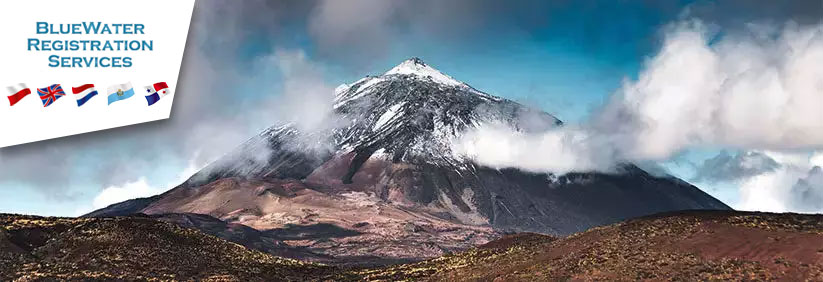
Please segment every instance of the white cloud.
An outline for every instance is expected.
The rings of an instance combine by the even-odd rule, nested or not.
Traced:
[[[664,161],[690,148],[707,146],[748,150],[811,150],[823,147],[823,69],[823,24],[802,27],[789,22],[780,29],[767,29],[753,25],[751,31],[713,35],[700,21],[688,21],[669,26],[660,52],[649,59],[635,81],[626,81],[604,106],[595,112],[590,120],[577,126],[567,126],[536,135],[483,127],[456,143],[459,147],[472,144],[487,146],[468,155],[483,164],[495,167],[516,167],[531,170],[558,172],[611,169],[615,162]],[[509,147],[495,150],[487,149],[492,145]],[[777,30],[770,33],[762,30]]]
[[[182,183],[190,177],[200,169],[192,159],[186,168],[178,175],[176,179],[164,185],[156,186],[152,185],[148,182],[146,177],[140,177],[135,181],[127,182],[121,185],[112,185],[105,188],[93,198],[91,205],[85,205],[80,207],[75,210],[75,216],[79,216],[95,210],[103,208],[113,204],[136,198],[150,197],[164,192]]]
[[[812,157],[811,156],[810,161],[811,165],[816,166],[823,167],[823,151],[813,154]]]
[[[144,177],[140,177],[137,181],[129,182],[119,186],[111,186],[106,188],[102,191],[94,198],[92,206],[96,209],[103,208],[112,204],[136,198],[146,197],[158,194],[164,192],[165,189],[149,185]]]
[[[504,125],[495,124],[481,126],[475,130],[469,132],[460,139],[453,143],[453,151],[459,154],[470,158],[481,164],[497,168],[514,167],[530,171],[539,172],[547,171],[559,174],[576,171],[611,171],[616,162],[612,159],[613,153],[610,146],[596,146],[597,140],[586,131],[569,126],[560,129],[552,130],[542,134],[531,134],[515,130]]]
[[[804,212],[823,213],[823,205],[820,201],[823,196],[823,182],[820,173],[822,151],[815,154],[805,153],[786,153],[766,152],[769,156],[778,161],[780,167],[776,170],[745,178],[740,181],[740,201],[734,205],[735,209],[780,212]]]
[[[637,81],[626,83],[594,120],[595,127],[606,132],[616,132],[624,141],[623,154],[629,158],[642,159],[665,159],[685,149],[696,146],[715,146],[750,149],[789,150],[823,147],[823,81],[823,69],[818,64],[823,61],[823,25],[801,27],[788,23],[781,32],[774,34],[762,34],[755,30],[745,33],[726,34],[720,37],[712,36],[700,22],[694,21],[672,25],[660,52],[647,62]]]
[[[262,74],[268,74],[278,71],[281,75],[282,88],[281,95],[267,102],[269,111],[273,117],[269,119],[293,123],[299,129],[303,131],[314,131],[335,124],[329,120],[333,112],[334,87],[324,78],[322,67],[309,59],[303,50],[294,50],[278,49],[273,53],[260,59],[258,63],[262,65]],[[277,70],[268,70],[273,67]]]

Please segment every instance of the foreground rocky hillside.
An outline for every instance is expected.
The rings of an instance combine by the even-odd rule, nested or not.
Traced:
[[[281,258],[243,247],[193,229],[184,228],[153,218],[136,216],[112,218],[49,218],[14,215],[0,215],[0,281],[105,280],[139,280],[276,281],[493,281],[620,280],[750,280],[823,281],[823,215],[774,214],[725,211],[689,211],[663,214],[631,220],[562,238],[531,233],[513,234],[466,251],[416,263],[374,268],[356,268],[336,267]]]
[[[68,280],[101,281],[124,280],[182,280],[187,279],[221,281],[298,281],[337,273],[336,269],[330,267],[281,258],[253,250],[203,233],[195,229],[183,228],[176,225],[145,217],[99,218],[92,219],[58,218],[12,215],[0,215],[0,281],[43,281]]]
[[[423,262],[378,269],[363,270],[356,273],[368,280],[493,281],[525,281],[592,280],[605,281],[668,280],[672,279],[689,281],[726,280],[740,280],[823,281],[823,215],[774,214],[725,211],[689,211],[663,214],[631,220],[609,226],[596,228],[564,238],[528,233],[511,235],[469,251]]]

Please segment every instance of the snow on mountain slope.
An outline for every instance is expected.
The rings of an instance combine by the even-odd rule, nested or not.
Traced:
[[[343,151],[358,148],[384,149],[386,153],[392,153],[397,160],[423,159],[428,162],[454,165],[466,161],[451,151],[451,142],[468,129],[490,122],[503,122],[525,130],[530,129],[520,121],[536,116],[540,123],[550,126],[560,125],[560,121],[551,115],[481,92],[438,71],[415,57],[402,63],[381,76],[367,77],[346,87],[338,88],[335,109],[340,117],[349,122],[349,126],[336,132]]]
[[[275,125],[249,140],[199,172],[181,186],[149,199],[120,204],[92,213],[97,216],[123,213],[125,209],[153,214],[173,213],[202,213],[228,221],[266,229],[329,223],[337,228],[362,230],[365,234],[309,244],[324,254],[338,256],[351,252],[361,255],[372,245],[380,245],[382,256],[407,259],[418,259],[441,253],[440,249],[452,251],[468,246],[460,242],[473,237],[489,239],[491,232],[477,227],[489,227],[496,231],[527,231],[565,235],[628,218],[666,211],[689,209],[729,209],[726,205],[682,180],[670,177],[655,177],[628,163],[619,174],[577,173],[562,175],[530,173],[512,169],[496,169],[480,166],[452,151],[452,141],[482,124],[497,123],[525,132],[540,132],[563,124],[557,118],[545,112],[481,92],[440,72],[415,57],[379,76],[369,76],[336,89],[333,127],[304,133],[289,125]],[[379,239],[386,234],[404,240],[402,251]],[[376,204],[343,205],[352,195],[360,195]],[[265,191],[299,191],[306,196],[244,191],[266,186]],[[405,225],[397,222],[418,222],[418,227]],[[354,218],[372,227],[364,228]]]

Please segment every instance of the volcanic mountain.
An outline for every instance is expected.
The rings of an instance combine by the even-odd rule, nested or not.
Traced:
[[[278,124],[257,135],[197,173],[184,183],[160,195],[118,203],[86,215],[96,217],[141,213],[157,215],[180,214],[203,214],[233,224],[242,224],[260,231],[268,245],[284,243],[334,261],[373,261],[378,263],[426,258],[479,245],[509,232],[536,232],[562,236],[629,218],[667,211],[691,209],[730,209],[726,205],[686,182],[670,176],[654,176],[631,164],[625,165],[616,173],[573,173],[558,175],[481,166],[454,151],[451,144],[467,132],[487,123],[503,124],[521,132],[541,132],[563,124],[550,114],[483,92],[440,72],[415,57],[378,76],[368,76],[349,85],[336,88],[334,109],[326,128],[305,130],[291,124]],[[184,216],[187,225],[198,227],[197,216]],[[224,230],[204,230],[220,237]]]

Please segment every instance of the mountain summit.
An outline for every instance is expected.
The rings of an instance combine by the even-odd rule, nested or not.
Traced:
[[[430,79],[436,82],[452,86],[467,86],[466,84],[446,75],[424,63],[421,59],[414,57],[403,62],[385,73],[383,75],[401,74],[414,75]]]
[[[193,176],[183,184],[161,195],[124,202],[93,212],[88,216],[108,216],[140,212],[150,214],[188,213],[205,214],[230,223],[247,225],[291,246],[304,248],[335,261],[364,261],[364,257],[376,263],[432,257],[481,244],[499,236],[502,232],[525,231],[565,235],[629,218],[665,211],[691,209],[729,209],[726,205],[684,181],[671,177],[656,177],[632,165],[626,165],[619,174],[579,173],[556,175],[483,167],[452,151],[451,142],[484,123],[500,123],[520,131],[537,132],[563,125],[561,121],[549,114],[475,89],[433,68],[419,59],[412,57],[380,76],[368,76],[351,84],[337,87],[332,126],[307,132],[288,125],[276,125],[262,132]]]

